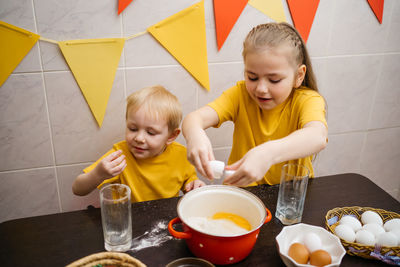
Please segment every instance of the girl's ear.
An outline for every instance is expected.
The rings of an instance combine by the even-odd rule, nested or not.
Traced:
[[[179,135],[181,130],[179,128],[175,128],[177,129],[174,129],[167,140],[166,144],[168,145],[172,143]]]
[[[306,67],[303,63],[297,70],[297,73],[295,78],[294,87],[297,88],[301,86],[305,77],[306,71]]]

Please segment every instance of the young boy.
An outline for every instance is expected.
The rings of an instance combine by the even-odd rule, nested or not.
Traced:
[[[115,144],[111,149],[96,162],[84,170],[75,180],[72,186],[73,193],[77,195],[86,195],[107,183],[120,183],[128,185],[132,192],[132,202],[137,202],[178,196],[180,191],[187,192],[206,184],[197,178],[195,169],[187,159],[186,147],[174,141],[180,133],[179,125],[182,119],[181,105],[176,97],[160,85],[141,89],[127,97],[125,140]]]

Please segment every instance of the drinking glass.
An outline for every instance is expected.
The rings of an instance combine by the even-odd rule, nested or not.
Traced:
[[[282,168],[276,211],[275,215],[284,225],[288,225],[301,222],[302,215],[304,207],[304,203],[306,194],[308,181],[310,172],[306,166],[300,164],[296,164],[288,163],[290,164],[285,164]]]
[[[100,192],[101,215],[104,238],[105,248],[108,251],[126,251],[130,249],[132,241],[132,227],[131,204],[131,191],[128,186],[121,184],[111,184],[103,187]]]

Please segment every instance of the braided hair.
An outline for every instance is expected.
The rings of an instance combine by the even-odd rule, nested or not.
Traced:
[[[244,60],[249,52],[261,52],[269,48],[275,48],[284,45],[289,45],[292,49],[292,57],[294,66],[299,66],[303,64],[306,66],[306,73],[302,85],[318,92],[318,88],[315,76],[312,67],[311,61],[304,42],[297,30],[289,24],[283,22],[281,23],[271,23],[261,24],[253,28],[248,34],[243,44],[243,51],[242,53]]]

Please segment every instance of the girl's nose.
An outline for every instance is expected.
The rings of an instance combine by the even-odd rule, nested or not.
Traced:
[[[268,92],[268,84],[262,79],[261,78],[257,84],[256,89],[257,92],[264,93]]]

